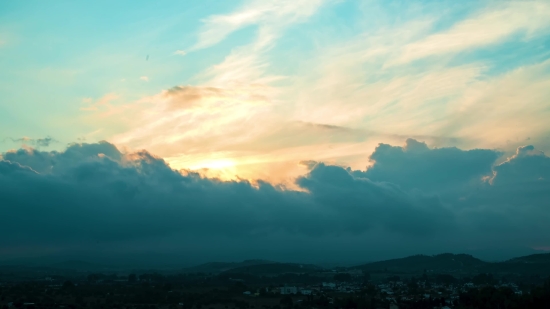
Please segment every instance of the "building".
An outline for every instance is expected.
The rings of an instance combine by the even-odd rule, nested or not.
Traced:
[[[294,287],[283,286],[285,287],[280,287],[280,294],[284,295],[293,294],[297,294],[298,290],[297,287],[293,286]]]

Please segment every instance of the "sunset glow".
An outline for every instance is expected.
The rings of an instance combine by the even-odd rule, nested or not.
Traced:
[[[228,252],[226,259],[310,256],[392,257],[404,253],[480,252],[487,257],[510,257],[525,251],[546,250],[550,244],[550,46],[550,0],[505,1],[347,0],[129,1],[7,1],[0,1],[0,251],[13,256],[44,252],[69,252],[75,256],[119,252],[133,258],[133,252],[163,252],[170,256],[217,257],[219,252]]]

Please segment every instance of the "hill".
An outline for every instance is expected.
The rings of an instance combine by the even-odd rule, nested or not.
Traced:
[[[68,261],[60,262],[58,263],[50,264],[49,267],[59,269],[86,271],[96,271],[112,269],[112,267],[110,267],[103,265],[96,264],[84,261],[76,260],[70,260]]]
[[[487,272],[496,273],[507,273],[514,274],[531,275],[550,276],[550,254],[534,254],[532,255],[524,256],[511,259],[503,262],[493,263],[486,268]]]
[[[480,260],[470,255],[464,254],[454,254],[446,253],[432,256],[424,255],[416,255],[403,258],[374,262],[356,266],[351,268],[371,272],[383,271],[400,272],[419,272],[423,271],[446,272],[471,271],[479,270],[489,263]]]
[[[275,262],[264,260],[247,260],[240,262],[212,262],[199,265],[193,267],[185,268],[184,271],[188,273],[218,273],[228,271],[234,269],[251,266],[274,263]]]
[[[541,264],[541,263],[545,264],[550,263],[550,253],[546,253],[544,254],[534,254],[526,256],[519,257],[511,259],[503,263],[532,263]]]
[[[234,268],[224,272],[224,274],[235,274],[262,275],[276,275],[292,273],[295,274],[306,274],[318,272],[324,270],[323,268],[315,265],[309,264],[283,263],[271,263],[267,264],[253,265]]]

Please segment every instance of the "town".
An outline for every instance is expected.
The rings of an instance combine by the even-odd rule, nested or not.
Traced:
[[[207,264],[190,269],[134,272],[115,270],[100,272],[88,270],[8,267],[0,268],[0,309],[77,308],[170,309],[271,309],[310,308],[315,309],[442,308],[548,308],[550,301],[550,278],[533,274],[500,274],[456,272],[452,274],[426,269],[415,272],[408,272],[385,269],[369,272],[355,268],[323,268],[306,264],[272,263],[265,261],[246,261],[241,263],[217,264]]]

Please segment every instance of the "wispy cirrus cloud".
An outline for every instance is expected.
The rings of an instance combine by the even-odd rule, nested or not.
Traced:
[[[253,130],[262,114],[270,110],[270,92],[269,87],[258,85],[243,85],[226,88],[216,87],[177,86],[164,91],[157,95],[142,99],[141,103],[129,107],[135,115],[134,119],[135,127],[128,131],[113,137],[113,141],[139,148],[157,147],[163,156],[176,156],[185,153],[189,154],[196,151],[202,153],[202,146],[209,145],[209,153],[215,153],[232,144],[236,144],[260,133],[263,129]],[[190,165],[201,165],[200,156],[193,161]],[[229,134],[232,139],[226,139]]]
[[[548,116],[548,101],[550,94],[546,91],[549,78],[546,60],[550,55],[538,46],[530,47],[529,43],[548,34],[548,21],[544,17],[549,8],[547,3],[539,1],[509,2],[477,10],[450,26],[448,30],[433,30],[438,16],[425,16],[366,32],[333,46],[329,43],[321,48],[317,56],[303,63],[303,71],[312,73],[299,76],[291,89],[295,118],[311,122],[322,122],[337,125],[345,124],[384,134],[399,134],[406,131],[415,135],[438,135],[442,137],[459,139],[474,147],[482,144],[512,149],[530,137],[543,135],[547,131],[542,119]],[[521,53],[528,49],[543,61],[528,65],[505,63],[473,56],[452,62],[452,57],[462,50],[481,50],[492,45],[496,53],[507,53],[496,46],[508,39],[518,46],[524,46],[516,59],[522,59]],[[441,55],[419,65],[411,62],[431,55]],[[502,123],[517,123],[503,129]],[[539,137],[539,141],[546,147],[550,146]],[[401,61],[399,66],[395,66],[397,60]],[[505,73],[494,73],[501,69]],[[519,38],[513,34],[522,34]]]
[[[209,47],[218,43],[224,39],[230,34],[246,26],[255,25],[259,26],[259,42],[264,41],[263,44],[267,43],[273,34],[268,29],[278,28],[301,21],[310,16],[316,11],[323,2],[322,0],[304,0],[288,1],[290,0],[276,1],[271,0],[265,1],[256,0],[247,2],[240,8],[229,14],[215,15],[209,17],[203,20],[204,24],[198,35],[198,42],[190,49],[193,50]]]
[[[307,20],[323,7],[321,1],[275,2],[251,1],[226,14],[211,16],[203,20],[196,45],[188,52],[216,45],[233,32],[250,25],[256,28],[247,44],[234,46],[220,62],[205,67],[188,83],[173,87],[113,110],[110,114],[118,120],[125,116],[127,129],[112,136],[111,141],[139,149],[151,149],[176,167],[214,168],[227,171],[226,175],[273,180],[290,179],[301,171],[297,162],[309,159],[347,165],[357,168],[369,165],[363,156],[373,150],[379,142],[402,142],[405,135],[422,137],[435,146],[456,145],[466,147],[488,146],[510,152],[529,137],[545,150],[544,133],[548,131],[544,121],[548,114],[548,70],[543,49],[529,45],[547,34],[546,20],[542,17],[548,6],[544,1],[514,2],[479,6],[441,28],[442,16],[426,13],[407,19],[384,23],[392,18],[380,18],[380,27],[357,27],[357,33],[340,37],[329,31],[308,30],[302,40],[310,40],[315,47],[303,55],[299,52],[289,53],[287,59],[280,59],[274,50],[286,36],[292,36],[290,29]],[[521,61],[526,59],[526,50],[537,56],[528,64],[476,56],[453,58],[463,51],[482,51],[489,46],[497,53],[507,53],[502,42],[522,47],[512,51]],[[289,75],[278,68],[291,62],[301,68]],[[347,131],[325,130],[307,123],[347,128]],[[414,62],[435,55],[430,61]],[[392,17],[394,12],[381,10]],[[503,127],[503,122],[515,125]]]
[[[118,95],[114,93],[108,93],[94,102],[95,101],[91,98],[83,98],[82,100],[82,104],[86,106],[80,108],[80,110],[85,111],[102,111],[111,110],[113,107],[112,102],[118,99],[119,99],[119,95]]]
[[[199,85],[195,86],[186,85],[176,86],[160,93],[143,99],[135,105],[136,110],[135,128],[113,137],[113,141],[140,148],[155,147],[159,154],[171,158],[171,163],[178,167],[228,166],[232,159],[224,159],[220,157],[250,155],[231,149],[235,145],[242,145],[258,139],[263,134],[267,134],[277,123],[281,116],[271,112],[275,103],[278,90],[271,84],[282,78],[269,72],[270,65],[267,54],[279,37],[292,25],[304,21],[322,5],[324,1],[312,0],[300,1],[251,1],[229,14],[212,16],[204,20],[204,28],[200,31],[198,42],[189,52],[216,44],[230,33],[246,25],[257,25],[257,30],[251,43],[243,46],[235,47],[223,61],[207,68],[196,76]],[[208,153],[204,153],[200,149],[206,144],[210,145]],[[201,154],[190,155],[196,151]]]
[[[431,56],[452,54],[498,43],[505,40],[515,34],[521,34],[524,38],[528,38],[550,32],[550,21],[548,17],[550,13],[550,3],[543,1],[507,1],[497,4],[493,2],[480,12],[454,25],[450,29],[430,35],[423,39],[404,46],[403,53],[389,64],[404,64],[419,59]]]
[[[550,115],[548,100],[550,99],[550,59],[543,62],[518,68],[504,75],[485,80],[481,79],[469,85],[460,97],[450,103],[447,117],[438,130],[442,134],[450,134],[467,138],[495,147],[506,148],[515,148],[528,141],[538,143],[547,150],[550,145],[547,141],[546,135],[548,131],[546,120]]]

